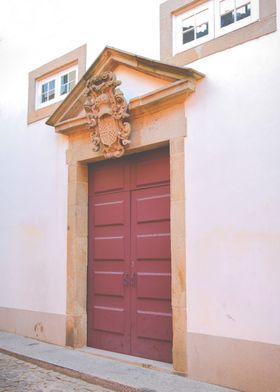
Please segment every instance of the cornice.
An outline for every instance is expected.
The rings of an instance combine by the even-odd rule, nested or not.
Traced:
[[[188,96],[195,91],[195,81],[191,80],[180,80],[169,85],[153,91],[150,93],[131,99],[128,106],[129,113],[131,121],[145,114],[150,114],[167,108],[168,107],[179,104],[183,104]],[[56,123],[55,129],[57,133],[66,134],[83,131],[88,128],[87,127],[88,122],[85,114],[66,120]]]

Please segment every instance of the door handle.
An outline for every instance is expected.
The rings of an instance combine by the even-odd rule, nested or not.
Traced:
[[[127,287],[129,284],[129,274],[128,272],[124,272],[123,275],[123,286]]]
[[[131,285],[131,287],[136,287],[137,278],[137,274],[136,272],[132,272],[131,275],[130,281]]]

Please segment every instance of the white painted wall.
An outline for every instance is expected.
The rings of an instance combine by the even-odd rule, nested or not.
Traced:
[[[127,101],[134,98],[147,94],[152,91],[159,89],[171,83],[170,82],[157,78],[153,77],[142,72],[136,71],[126,66],[120,66],[116,67],[115,72],[117,79],[121,81],[121,85],[120,87],[123,92],[125,96]]]
[[[188,313],[188,327],[190,332],[202,333],[275,343],[280,343],[279,290],[279,238],[280,226],[279,211],[280,177],[279,88],[280,34],[277,32],[193,63],[191,66],[207,75],[187,103],[188,126],[187,151],[187,177]],[[54,313],[65,313],[66,285],[66,226],[67,168],[65,162],[66,138],[56,134],[41,121],[27,127],[28,72],[87,42],[88,48],[88,65],[93,61],[106,44],[153,58],[159,58],[158,7],[161,0],[121,1],[110,0],[99,2],[80,0],[78,9],[75,0],[30,0],[26,3],[19,0],[5,0],[1,2],[0,25],[0,180],[0,306]]]
[[[104,0],[99,2],[90,0],[81,0],[77,3],[73,0],[27,0],[3,0],[1,4],[0,21],[0,84],[1,88],[0,103],[0,242],[0,307],[31,310],[52,313],[65,314],[66,306],[66,256],[67,200],[67,167],[65,163],[65,152],[67,148],[67,138],[54,133],[53,129],[45,125],[45,120],[27,126],[28,73],[40,66],[86,43],[88,47],[88,67],[107,44],[115,47],[150,57],[158,57],[159,49],[159,4],[162,0],[144,0],[140,1],[122,0]]]
[[[279,283],[280,269],[280,113],[279,109],[280,97],[279,87],[280,83],[280,31],[195,62],[189,66],[207,74],[187,104],[188,134],[186,145],[187,167],[186,182],[187,207],[187,274],[188,328],[191,332],[280,344],[280,316],[279,309],[280,287]],[[278,30],[280,27],[280,1],[278,0]]]
[[[0,157],[1,167],[1,198],[0,249],[1,271],[0,277],[1,299],[1,306],[15,308],[55,313],[63,313],[65,308],[65,299],[66,221],[66,188],[67,172],[65,164],[65,149],[67,145],[65,138],[56,135],[42,122],[24,127],[19,116],[16,121],[12,123],[13,127],[9,128],[10,122],[1,133],[2,140]]]

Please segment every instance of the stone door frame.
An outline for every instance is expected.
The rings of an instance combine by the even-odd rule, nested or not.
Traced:
[[[132,99],[129,104],[130,120],[132,128],[130,144],[126,151],[126,155],[159,148],[165,146],[169,146],[170,168],[170,183],[171,265],[171,296],[173,323],[173,345],[172,350],[174,370],[187,374],[187,326],[186,303],[186,244],[185,221],[185,161],[186,113],[185,109],[187,97],[195,90],[195,84],[193,80],[181,80],[145,96]],[[56,125],[56,131],[68,135],[69,139],[69,148],[67,152],[68,176],[68,211],[67,244],[67,286],[66,331],[66,345],[73,347],[81,347],[86,345],[87,341],[87,274],[88,252],[88,164],[104,159],[101,152],[93,152],[86,117],[80,117],[64,121]]]
[[[87,253],[88,241],[88,162],[74,159],[68,162],[68,225],[67,248],[67,307],[66,330],[66,345],[74,347],[81,347],[86,345],[87,333],[87,267],[88,257]],[[186,273],[185,250],[185,179],[184,167],[185,159],[184,136],[170,139],[170,140],[154,147],[158,147],[169,144],[170,158],[170,169],[171,213],[171,236],[172,300],[173,324],[173,366],[176,371],[186,373],[187,367],[186,338],[187,334],[186,315],[186,288],[185,279]],[[142,152],[144,146],[134,149],[133,153]],[[97,159],[91,159],[91,163]]]

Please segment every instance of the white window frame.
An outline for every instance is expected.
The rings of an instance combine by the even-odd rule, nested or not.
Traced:
[[[51,76],[46,78],[42,80],[36,82],[36,108],[39,108],[47,106],[55,102],[55,98],[57,95],[57,83],[56,76],[54,75]],[[41,102],[42,90],[42,86],[46,83],[53,81],[54,80],[55,82],[55,97],[52,99],[45,102]]]
[[[227,26],[223,27],[220,26],[220,1],[222,0],[215,0],[215,36],[218,37],[228,33],[246,26],[258,20],[259,18],[259,0],[249,0],[247,1],[251,3],[251,13],[250,17],[245,18],[241,20],[235,22]]]
[[[192,7],[182,13],[173,15],[173,55],[174,55],[194,47],[235,30],[239,29],[252,23],[259,20],[259,0],[248,0],[251,4],[251,16],[235,22],[230,25],[224,27],[220,27],[220,0],[209,0]],[[182,43],[182,24],[183,20],[201,12],[208,8],[209,10],[209,33],[205,36],[201,37],[185,44]]]
[[[77,81],[77,71],[75,68],[71,70],[67,70],[67,72],[63,73],[62,72],[59,78],[59,81],[60,85],[59,94],[62,96],[66,96],[71,90],[64,93],[61,93],[61,89],[63,85],[67,85],[69,88],[70,86],[69,76],[68,79],[68,80],[66,84],[63,84],[61,81],[61,79],[65,76],[70,74],[71,72],[76,71],[75,75],[74,84],[75,85]]]
[[[75,70],[76,71],[75,78],[75,84],[77,84],[78,78],[78,66],[76,65],[71,67],[70,67],[62,71],[42,79],[36,81],[36,103],[35,108],[36,110],[50,105],[58,102],[64,99],[69,93],[70,92],[68,92],[64,94],[60,94],[61,86],[61,77]],[[41,99],[42,85],[48,82],[53,81],[51,80],[55,80],[55,97],[52,99],[45,102],[41,102]]]
[[[185,12],[181,14],[173,16],[173,54],[175,54],[196,46],[208,41],[214,38],[214,12],[213,1],[211,0],[192,8]],[[183,44],[182,41],[182,24],[183,20],[189,18],[198,14],[208,8],[209,14],[209,19],[208,30],[209,28],[208,34],[202,37],[193,40],[193,41]]]

